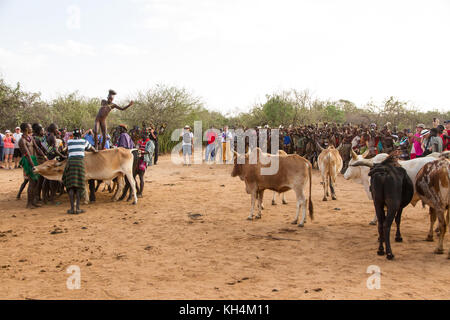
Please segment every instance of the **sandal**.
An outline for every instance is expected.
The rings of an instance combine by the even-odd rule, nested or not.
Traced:
[[[76,214],[86,213],[85,212],[85,210],[81,209],[80,210],[76,210]]]
[[[71,214],[76,214],[75,211],[74,211],[70,209],[66,211],[68,212],[66,213]]]

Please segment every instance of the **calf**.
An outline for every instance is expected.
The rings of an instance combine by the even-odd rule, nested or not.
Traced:
[[[260,149],[257,148],[249,154],[241,155],[234,153],[234,166],[231,175],[233,177],[239,176],[241,180],[245,181],[246,188],[246,192],[251,195],[251,210],[248,219],[253,220],[254,209],[256,198],[258,201],[258,213],[256,218],[261,218],[261,208],[264,190],[269,189],[281,193],[292,189],[296,193],[297,205],[296,217],[292,223],[297,224],[299,216],[300,208],[302,208],[302,218],[299,227],[303,227],[306,219],[306,205],[308,204],[310,218],[313,219],[313,204],[311,198],[312,174],[312,167],[309,161],[298,155],[293,155],[281,156],[262,153]],[[267,175],[261,174],[261,170],[270,166],[274,161],[278,161],[278,169],[275,174]],[[304,190],[309,180],[309,201],[306,200]]]
[[[433,239],[433,226],[437,216],[439,222],[439,241],[437,247],[434,252],[437,254],[444,254],[443,244],[444,238],[449,221],[450,199],[450,160],[442,158],[438,160],[428,163],[421,169],[417,175],[416,184],[416,191],[421,200],[430,207],[430,228],[427,240]],[[447,217],[445,220],[445,211],[447,211]],[[447,257],[450,259],[450,250]]]
[[[378,255],[385,255],[383,244],[385,242],[387,259],[392,260],[394,256],[391,249],[390,240],[390,231],[393,220],[396,220],[397,230],[395,239],[398,243],[402,241],[400,230],[400,226],[402,210],[410,203],[414,193],[414,186],[405,169],[400,166],[392,157],[388,157],[386,160],[379,164],[375,164],[369,165],[371,168],[369,172],[370,180],[370,188],[378,221],[379,244]],[[387,209],[387,215],[385,212],[385,206]],[[361,165],[361,161],[360,163],[353,165]]]
[[[321,174],[324,192],[323,201],[327,201],[328,191],[328,187],[330,188],[332,199],[336,201],[335,186],[338,173],[342,170],[343,165],[343,161],[338,150],[334,146],[330,146],[326,149],[322,148],[318,143],[317,146],[321,152],[318,157],[318,164]]]

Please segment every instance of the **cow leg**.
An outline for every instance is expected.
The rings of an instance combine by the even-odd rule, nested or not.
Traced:
[[[261,217],[261,210],[263,198],[264,190],[260,190],[262,191],[258,191],[258,213],[255,217],[256,219],[260,219]]]
[[[123,176],[119,176],[116,178],[117,184],[117,190],[113,197],[113,201],[117,201],[119,200],[119,196],[122,194],[124,187],[124,180]]]
[[[445,215],[445,207],[444,210],[436,209],[435,210],[436,215],[439,221],[439,232],[440,230],[438,244],[434,252],[434,253],[439,254],[443,254],[444,250],[443,249],[443,243],[445,234],[447,229]]]
[[[293,223],[297,223],[299,217],[300,209],[302,209],[302,218],[299,224],[298,223],[298,227],[303,227],[305,222],[306,222],[306,198],[303,193],[303,188],[301,187],[296,190],[295,189],[297,202],[296,207],[296,215],[295,219]]]
[[[433,229],[437,216],[436,218],[436,213],[434,209],[431,207],[429,208],[430,222],[430,227],[429,232],[427,236],[426,241],[432,242],[433,240]]]
[[[400,208],[400,209],[397,214],[395,218],[396,226],[397,227],[395,239],[396,242],[401,242],[403,241],[400,230],[401,217],[403,208]]]
[[[286,199],[285,198],[285,193],[282,193],[282,204],[286,205],[287,203]]]
[[[272,205],[276,205],[276,192],[275,191],[273,192]]]
[[[400,204],[396,204],[388,203],[387,206],[388,206],[387,215],[385,220],[383,224],[383,230],[385,242],[387,259],[391,260],[395,257],[394,256],[391,249],[390,238],[390,232],[392,223],[398,211],[398,208],[400,208]]]
[[[384,238],[383,227],[385,219],[384,204],[377,204],[379,205],[375,205],[376,216],[378,221],[378,231],[379,239],[378,237],[379,243],[379,247],[377,253],[380,256],[385,254],[384,245],[383,246],[384,240]]]
[[[254,211],[255,201],[257,197],[257,191],[255,191],[251,193],[251,207],[250,214],[247,219],[249,220],[253,220],[253,215]]]
[[[331,178],[331,174],[329,177],[329,185],[331,193],[332,199],[333,200],[337,200],[335,192],[334,183],[334,179]]]
[[[126,176],[129,182],[131,189],[133,197],[133,199],[134,199],[132,204],[135,205],[136,205],[138,200],[137,197],[136,186],[136,182],[133,176],[132,172],[130,172],[126,174]]]
[[[89,181],[86,181],[85,185],[84,202],[86,205],[89,204],[89,190],[91,183],[90,185]]]
[[[375,212],[375,215],[372,221],[369,222],[369,225],[377,225],[377,215]]]
[[[322,181],[324,192],[323,201],[327,201],[328,189],[327,178],[323,173],[322,175]]]

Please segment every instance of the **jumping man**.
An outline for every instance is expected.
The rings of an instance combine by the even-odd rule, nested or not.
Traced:
[[[102,100],[101,104],[101,108],[100,108],[95,120],[94,129],[94,134],[95,148],[98,149],[98,133],[100,128],[102,135],[101,150],[104,149],[107,138],[107,128],[106,119],[112,109],[117,109],[123,111],[125,110],[134,104],[133,100],[125,107],[120,107],[114,103],[113,104],[114,97],[117,93],[113,90],[109,90],[109,94],[108,95],[107,100]]]

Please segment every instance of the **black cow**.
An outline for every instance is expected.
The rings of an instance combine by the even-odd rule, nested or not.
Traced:
[[[395,242],[402,242],[400,230],[400,226],[402,210],[410,203],[414,193],[414,186],[405,169],[401,167],[394,158],[391,156],[381,163],[369,165],[372,168],[369,172],[370,180],[370,188],[378,221],[379,244],[378,255],[384,255],[385,251],[382,243],[385,242],[386,248],[387,259],[392,260],[394,256],[391,249],[390,240],[390,231],[393,220],[395,219],[397,227]],[[368,165],[357,161],[353,166],[364,165]],[[387,215],[385,212],[385,206],[387,209]]]

